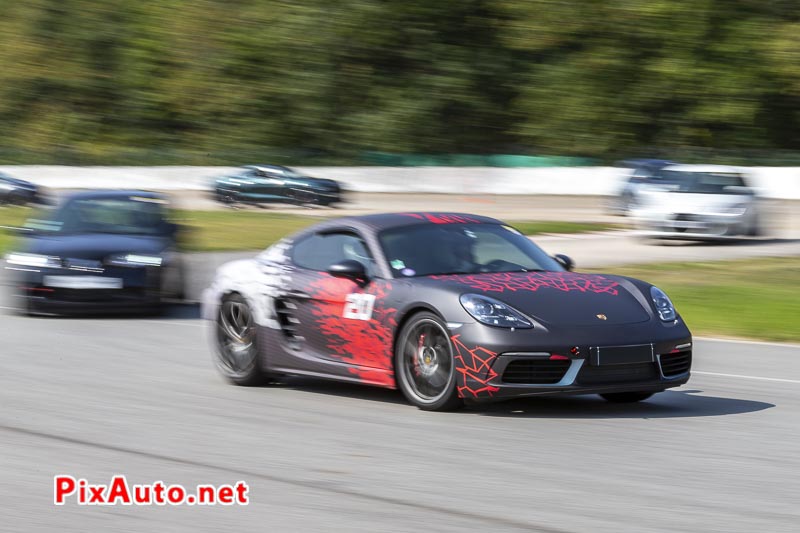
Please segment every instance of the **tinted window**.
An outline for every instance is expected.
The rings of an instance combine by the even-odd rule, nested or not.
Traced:
[[[747,187],[741,175],[733,173],[715,172],[693,172],[667,171],[663,173],[669,181],[678,185],[677,192],[716,194],[742,194],[746,191],[728,189],[730,187]]]
[[[407,277],[454,273],[501,272],[542,270],[561,271],[562,267],[528,239],[512,228],[495,224],[430,224],[396,228],[382,232],[379,238],[395,277]]]
[[[168,224],[165,218],[164,200],[156,198],[128,196],[102,198],[81,198],[68,201],[61,207],[53,211],[50,217],[30,220],[26,225],[40,231],[49,231],[65,233],[102,233],[125,234],[147,234],[152,235],[165,234]]]
[[[374,270],[374,262],[365,244],[361,238],[351,233],[331,233],[329,234],[316,234],[308,237],[296,243],[292,250],[292,259],[295,264],[303,268],[318,271],[327,271],[331,265],[348,259],[359,261],[365,266],[368,274],[372,275]]]

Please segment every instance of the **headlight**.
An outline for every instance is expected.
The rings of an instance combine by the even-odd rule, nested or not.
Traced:
[[[106,260],[107,264],[118,266],[161,266],[163,260],[161,256],[156,256],[133,254],[121,254],[117,255],[111,256]]]
[[[532,323],[519,312],[508,305],[499,301],[485,296],[474,294],[465,294],[460,297],[460,301],[465,310],[475,319],[484,324],[498,327],[528,329],[533,327]]]
[[[664,291],[654,286],[650,290],[652,300],[659,316],[662,321],[672,321],[676,319],[676,312],[673,304]]]
[[[24,266],[58,268],[62,266],[60,257],[23,253],[11,253],[6,256],[7,264]]]

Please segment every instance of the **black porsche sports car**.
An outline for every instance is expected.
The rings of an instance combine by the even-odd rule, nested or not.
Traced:
[[[61,314],[73,312],[141,312],[158,311],[167,298],[181,298],[183,294],[183,277],[177,241],[178,226],[167,219],[167,198],[157,193],[138,191],[96,191],[78,193],[68,197],[60,206],[27,222],[17,250],[6,255],[6,267],[13,275],[12,285],[24,311],[33,314]]]
[[[614,402],[642,401],[655,393],[688,382],[692,356],[692,335],[665,293],[644,281],[618,276],[570,272],[572,263],[566,256],[551,257],[517,230],[494,219],[474,215],[441,213],[395,213],[343,218],[320,223],[270,247],[254,259],[235,261],[222,266],[204,295],[203,314],[213,325],[215,360],[222,374],[236,384],[250,385],[275,375],[290,374],[322,377],[400,389],[411,403],[428,410],[453,409],[467,399],[480,401],[534,395],[597,393]]]
[[[254,165],[242,167],[237,174],[218,178],[213,185],[214,196],[219,202],[230,205],[241,204],[286,203],[298,205],[329,206],[342,202],[342,193],[340,185],[334,180],[305,176],[290,168],[276,165]]]

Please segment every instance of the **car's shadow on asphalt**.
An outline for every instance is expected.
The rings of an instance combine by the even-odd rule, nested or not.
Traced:
[[[47,319],[66,320],[98,319],[122,321],[136,319],[177,320],[195,320],[201,318],[201,309],[199,304],[194,302],[187,302],[183,303],[169,303],[163,310],[129,311],[123,309],[115,311],[95,312],[79,311],[66,314],[43,314],[27,315],[19,308],[8,306],[4,308],[5,312],[11,315],[24,316],[34,319],[49,320]]]
[[[295,376],[286,376],[267,386],[280,387],[292,389],[299,392],[310,393],[325,396],[333,396],[385,403],[402,404],[409,404],[398,390],[344,382],[340,382],[329,380]]]
[[[703,395],[701,390],[687,389],[659,393],[643,402],[623,404],[607,402],[597,395],[522,398],[492,403],[472,403],[456,413],[467,416],[474,415],[499,417],[569,419],[640,418],[638,419],[703,417],[742,414],[773,408],[775,404],[745,399]],[[303,377],[286,377],[271,385],[322,396],[333,396],[385,403],[410,405],[399,391],[375,387]]]
[[[749,413],[772,408],[774,404],[740,398],[713,396],[704,395],[702,390],[676,390],[659,393],[642,402],[624,404],[608,402],[596,395],[557,397],[524,398],[472,407],[468,412],[487,416],[529,418],[603,419],[610,418],[637,418],[641,419],[703,417],[730,415]]]

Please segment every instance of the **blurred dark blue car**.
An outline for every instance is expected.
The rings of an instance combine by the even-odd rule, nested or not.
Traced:
[[[215,200],[228,205],[245,204],[286,203],[295,205],[332,206],[342,201],[342,191],[340,185],[335,180],[305,176],[290,168],[276,165],[253,165],[242,167],[236,174],[217,178],[212,186]]]
[[[98,191],[80,193],[67,197],[61,205],[27,222],[17,249],[6,256],[6,267],[13,275],[13,287],[23,309],[30,314],[61,314],[73,312],[158,312],[168,299],[183,298],[183,272],[177,237],[180,228],[168,219],[168,200],[160,194],[140,191]]]

